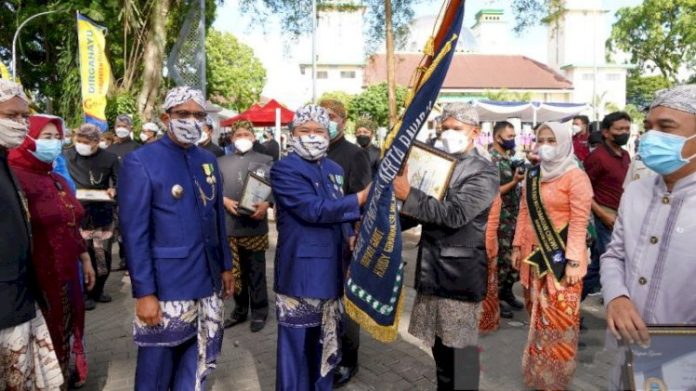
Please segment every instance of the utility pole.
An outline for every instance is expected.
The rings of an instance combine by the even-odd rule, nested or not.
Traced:
[[[17,81],[16,74],[16,44],[21,30],[27,23],[36,18],[40,16],[58,12],[63,12],[66,10],[55,10],[43,12],[33,15],[28,18],[22,23],[18,27],[13,37],[12,46],[12,75],[13,81]]]
[[[318,16],[317,11],[317,0],[312,0],[312,103],[317,103],[317,20]]]
[[[386,39],[386,49],[387,71],[389,120],[389,126],[390,130],[395,125],[397,117],[396,108],[396,92],[395,69],[394,41],[391,0],[385,0],[385,17]]]

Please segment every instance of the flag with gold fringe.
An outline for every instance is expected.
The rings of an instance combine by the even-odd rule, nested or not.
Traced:
[[[403,265],[401,257],[402,242],[399,217],[393,192],[392,182],[399,171],[418,132],[429,116],[449,68],[461,29],[464,15],[464,0],[449,0],[443,8],[439,27],[424,49],[424,56],[414,74],[403,114],[388,136],[384,156],[374,180],[360,228],[345,287],[345,311],[378,341],[389,342],[395,340],[398,332],[399,315],[403,301],[402,287],[403,279]]]

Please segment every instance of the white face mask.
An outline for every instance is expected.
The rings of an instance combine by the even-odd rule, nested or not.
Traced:
[[[130,135],[130,131],[128,128],[122,127],[116,127],[115,129],[115,133],[118,138],[125,138],[129,136]]]
[[[177,141],[183,144],[193,144],[199,141],[201,137],[203,123],[192,118],[188,118],[186,119],[171,119],[169,123],[169,127]]]
[[[101,141],[99,144],[99,148],[104,149],[108,148],[109,145],[108,144],[106,141]]]
[[[95,151],[92,150],[92,146],[90,144],[80,143],[75,143],[75,148],[78,154],[84,156],[88,156],[93,155]]]
[[[573,136],[578,134],[582,131],[582,127],[579,125],[572,125],[572,134]]]
[[[142,131],[139,136],[140,140],[144,143],[148,141],[151,138],[148,135],[148,133],[144,131]]]
[[[250,150],[253,146],[253,142],[250,139],[246,138],[241,138],[234,141],[234,145],[236,150],[243,154]]]
[[[444,151],[451,154],[461,153],[467,150],[471,142],[468,134],[462,131],[452,130],[450,129],[445,131],[441,135],[441,139]]]
[[[4,118],[0,118],[0,145],[8,149],[14,148],[22,144],[27,135],[28,127],[26,122],[19,122]]]
[[[540,157],[542,161],[551,161],[555,159],[557,154],[557,150],[556,146],[548,145],[549,144],[544,144],[538,148],[538,154]]]

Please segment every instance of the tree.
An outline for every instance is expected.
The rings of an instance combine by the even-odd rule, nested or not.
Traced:
[[[388,96],[387,91],[387,83],[382,83],[370,86],[361,93],[355,96],[352,101],[349,108],[349,118],[355,121],[363,117],[368,117],[377,123],[378,126],[388,126],[389,122]],[[397,86],[396,91],[396,102],[399,107],[403,106],[407,93],[407,88],[401,86]]]
[[[252,48],[240,42],[231,34],[210,30],[207,36],[206,42],[208,93],[212,101],[226,107],[232,108],[240,112],[246,109],[259,100],[260,94],[266,82],[266,71],[260,61],[255,57]]]
[[[638,107],[644,107],[649,105],[653,100],[657,91],[671,86],[672,84],[668,79],[661,75],[647,76],[642,76],[639,69],[634,69],[629,72],[626,82],[626,102]]]
[[[33,93],[34,100],[42,111],[63,116],[71,127],[82,122],[81,105],[81,95],[75,14],[78,10],[109,30],[106,39],[106,51],[112,68],[113,80],[109,102],[120,107],[131,107],[122,102],[134,102],[145,86],[147,99],[144,107],[156,108],[155,103],[162,99],[162,71],[164,55],[170,51],[186,16],[188,0],[54,0],[40,1],[0,0],[0,59],[5,64],[10,64],[12,39],[17,27],[30,16],[46,10],[62,10],[62,12],[41,17],[31,22],[22,29],[18,43],[17,60],[17,74],[26,88]],[[206,26],[210,25],[214,18],[217,0],[206,0]],[[146,47],[157,50],[146,58]],[[153,20],[154,11],[159,10],[161,16]],[[169,13],[160,12],[167,3]],[[107,107],[107,112],[113,112],[112,107]]]
[[[538,25],[540,22],[547,25],[556,25],[565,12],[564,4],[564,0],[513,0],[511,5],[515,16],[515,25],[513,29],[516,33],[520,34],[530,27]]]
[[[318,101],[329,99],[336,100],[342,103],[347,110],[351,107],[351,103],[356,96],[343,91],[330,91],[322,94]]]
[[[613,25],[609,42],[611,48],[616,48],[631,54],[631,61],[636,64],[642,69],[659,72],[664,78],[673,82],[679,82],[679,71],[684,66],[692,68],[696,65],[696,0],[646,0],[641,4],[634,7],[624,7],[617,11],[618,21]]]
[[[483,95],[486,99],[490,100],[501,101],[520,101],[527,102],[531,101],[531,93],[529,92],[522,93],[518,92],[511,92],[506,89],[502,89],[495,91],[486,91]]]

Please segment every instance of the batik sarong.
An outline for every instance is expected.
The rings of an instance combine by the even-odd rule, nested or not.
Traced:
[[[488,277],[488,282],[486,295],[484,301],[482,302],[481,317],[479,325],[479,330],[481,334],[485,334],[493,332],[499,328],[500,320],[500,308],[498,282],[498,257],[488,258],[488,269],[487,273]]]
[[[224,306],[222,299],[218,294],[203,299],[182,301],[159,301],[162,314],[162,322],[156,326],[148,326],[136,317],[134,321],[134,342],[141,347],[173,347],[197,337],[198,356],[195,391],[199,391],[206,377],[216,366],[216,360],[221,351],[223,335]]]
[[[531,288],[524,290],[527,309],[530,313],[530,331],[526,347],[523,353],[522,361],[524,377],[526,385],[535,389],[559,390],[566,389],[576,369],[576,358],[579,334],[581,283],[566,287],[561,287],[557,285],[554,293],[550,293],[548,286],[551,278],[550,274],[542,278],[531,278]]]
[[[64,381],[61,370],[45,320],[37,306],[35,317],[31,320],[16,326],[0,330],[0,390],[14,391],[37,390],[59,390]]]

